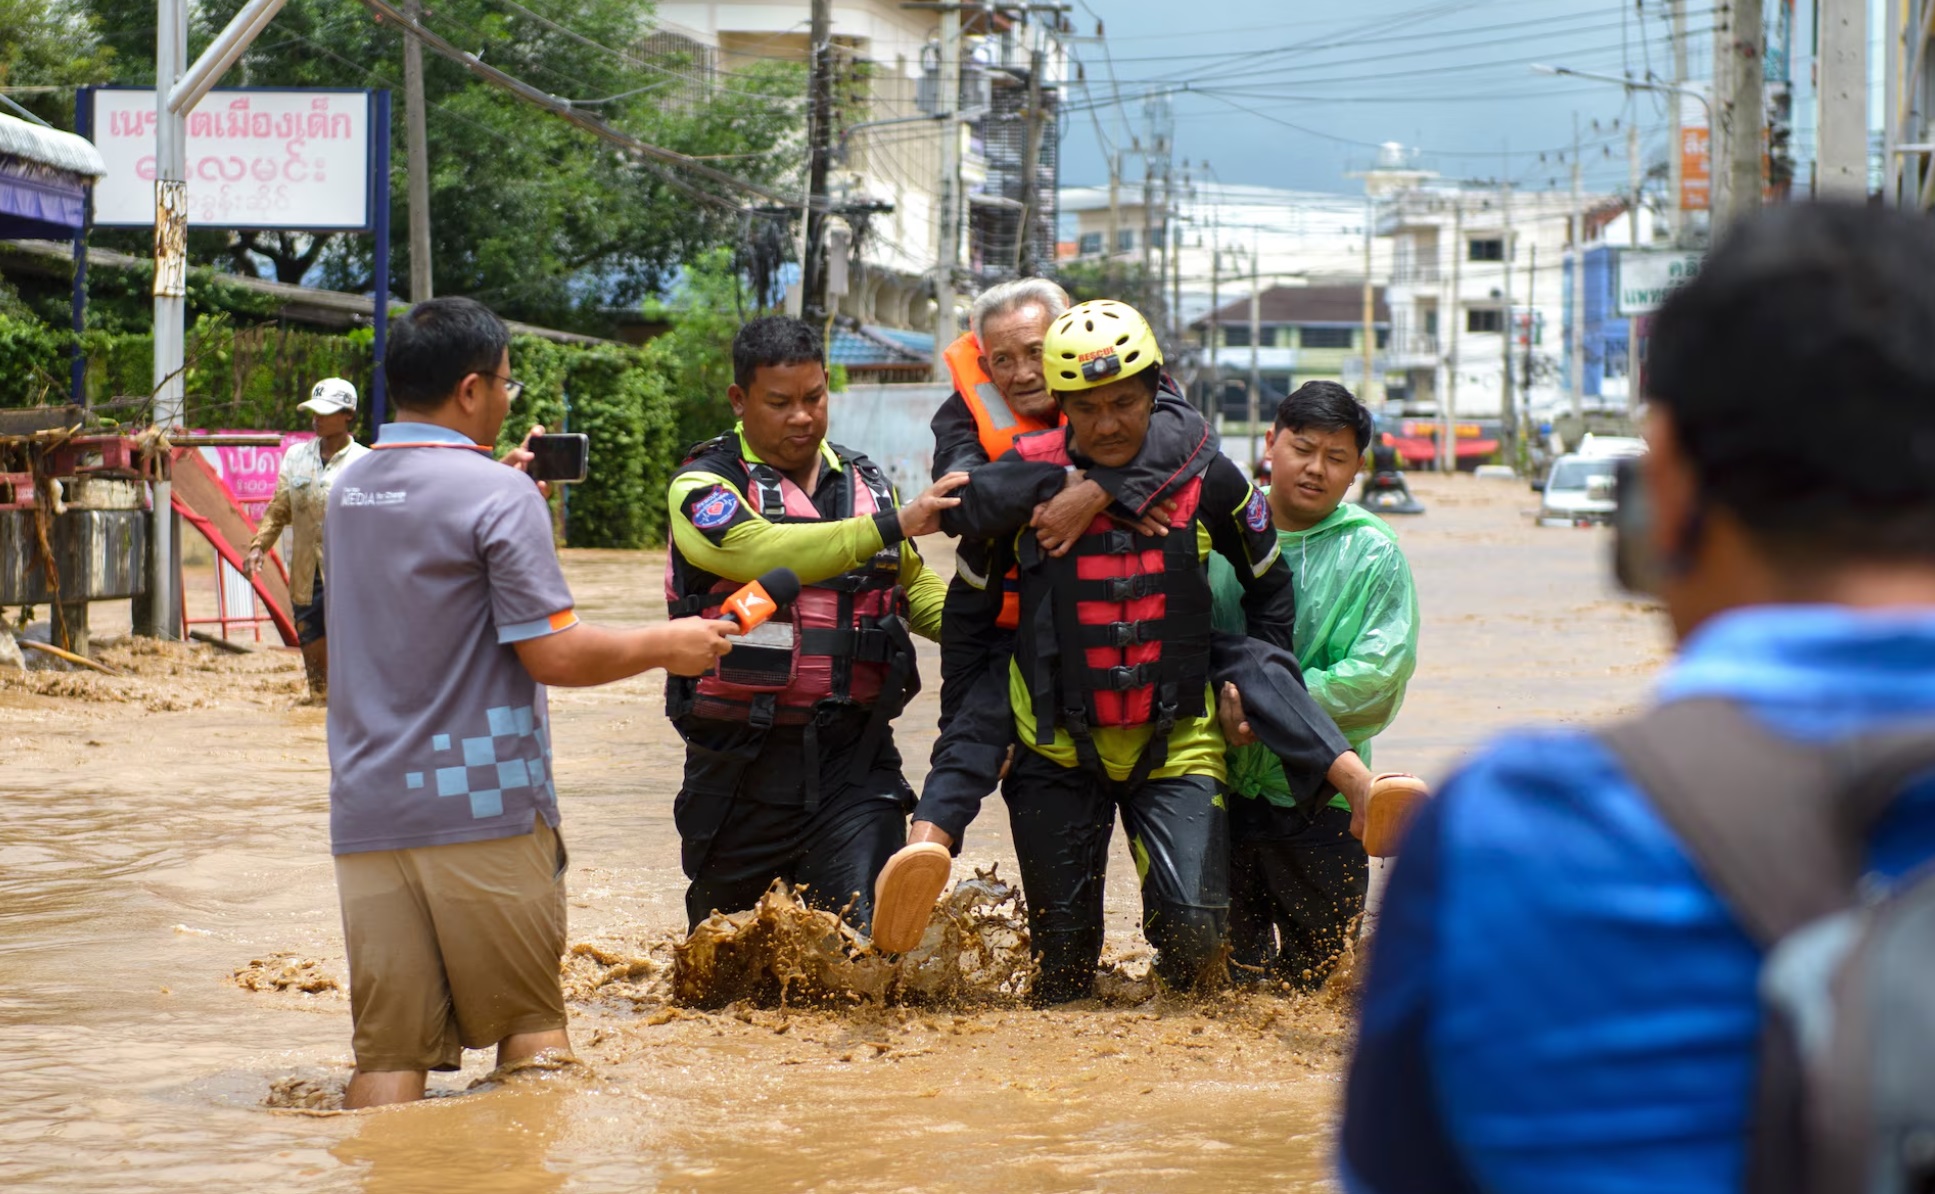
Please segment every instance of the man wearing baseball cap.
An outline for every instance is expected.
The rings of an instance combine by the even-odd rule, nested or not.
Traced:
[[[286,527],[293,531],[289,575],[293,615],[313,704],[326,700],[327,678],[322,547],[322,527],[329,490],[343,469],[370,450],[350,435],[359,399],[353,384],[340,378],[327,378],[317,383],[299,409],[311,414],[316,438],[300,443],[285,453],[272,499],[249,548],[245,569],[251,577],[262,568],[268,552]]]

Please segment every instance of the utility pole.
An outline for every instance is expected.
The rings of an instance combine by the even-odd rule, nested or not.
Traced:
[[[1571,278],[1570,395],[1572,413],[1576,418],[1583,414],[1584,375],[1584,275],[1585,223],[1582,189],[1582,167],[1578,115],[1573,116],[1574,132],[1571,166]]]
[[[1641,190],[1642,183],[1638,124],[1636,119],[1629,119],[1627,125],[1627,148],[1629,171],[1630,202],[1629,207],[1629,244],[1636,248],[1641,247],[1639,215],[1642,195]]]
[[[1683,247],[1688,243],[1687,228],[1688,214],[1682,206],[1684,182],[1683,171],[1684,126],[1682,107],[1686,99],[1679,89],[1687,85],[1687,45],[1685,0],[1667,0],[1671,25],[1672,80],[1675,90],[1669,94],[1670,128],[1671,139],[1668,153],[1671,226],[1673,242],[1676,247]],[[1713,131],[1709,128],[1708,135],[1710,145]]]
[[[410,301],[414,304],[431,299],[434,295],[430,213],[430,188],[423,75],[422,44],[417,37],[403,37],[406,132],[407,195],[409,218]],[[405,12],[412,24],[421,22],[422,0],[406,0]]]
[[[1165,187],[1171,191],[1167,211],[1166,261],[1169,269],[1171,298],[1169,312],[1172,338],[1179,351],[1186,337],[1186,329],[1183,324],[1180,290],[1181,280],[1181,253],[1182,227],[1176,200],[1182,194],[1187,192],[1190,182],[1186,161],[1181,192]]]
[[[933,353],[933,380],[948,381],[949,375],[944,353],[957,335],[954,277],[960,246],[960,142],[958,118],[960,87],[961,9],[950,2],[941,11],[939,82],[942,142],[936,285],[936,306]]]
[[[1450,473],[1456,469],[1454,416],[1458,386],[1458,354],[1463,312],[1461,300],[1461,264],[1466,252],[1463,230],[1463,195],[1461,191],[1454,196],[1454,228],[1452,240],[1452,266],[1450,280],[1449,322],[1446,355],[1447,379],[1445,393],[1441,396],[1439,418],[1439,451],[1441,472]]]
[[[154,230],[153,337],[154,424],[165,431],[182,426],[184,405],[185,309],[187,205],[186,180],[186,112],[171,111],[168,97],[187,70],[187,0],[158,0],[155,75],[158,122],[155,168],[156,221]],[[174,538],[175,519],[166,457],[160,460],[154,486],[147,633],[159,639],[178,639],[182,630],[175,583],[178,567]]]
[[[1221,409],[1220,362],[1221,339],[1219,318],[1220,306],[1220,217],[1212,217],[1212,253],[1211,304],[1207,324],[1205,401],[1203,407],[1205,417],[1213,422]]]
[[[1107,229],[1107,242],[1104,247],[1104,275],[1107,279],[1113,275],[1113,262],[1119,251],[1121,157],[1118,151],[1109,157],[1109,203]]]
[[[1142,293],[1136,304],[1150,320],[1152,326],[1161,326],[1160,313],[1154,310],[1151,299],[1161,295],[1161,278],[1154,273],[1153,257],[1154,249],[1154,189],[1153,156],[1145,150],[1143,157],[1144,173],[1143,178],[1141,256],[1142,277],[1141,284]]]
[[[1041,273],[1034,232],[1037,221],[1038,187],[1044,119],[1041,84],[1045,63],[1045,53],[1039,48],[1034,48],[1030,56],[1027,109],[1023,118],[1028,122],[1022,181],[1022,207],[1017,258],[1017,273],[1023,277],[1032,277]]]
[[[1536,295],[1537,273],[1537,244],[1535,238],[1529,248],[1527,301],[1528,315],[1528,326],[1520,376],[1520,387],[1521,407],[1525,417],[1526,433],[1530,435],[1530,393],[1534,370],[1534,337],[1537,330],[1537,315],[1538,309]]]
[[[1865,199],[1868,192],[1867,127],[1868,101],[1867,6],[1864,0],[1817,0],[1819,46],[1818,137],[1815,190],[1816,198]]]
[[[811,0],[808,190],[802,277],[802,316],[805,321],[818,327],[829,315],[827,300],[826,225],[828,213],[827,179],[832,111],[831,0]],[[951,119],[943,127],[952,130]]]
[[[1507,460],[1516,464],[1518,453],[1517,443],[1519,432],[1513,389],[1512,349],[1516,328],[1513,299],[1512,280],[1515,250],[1509,158],[1509,153],[1506,158],[1506,173],[1502,177],[1500,190],[1503,230],[1502,345],[1500,406]]]
[[[1368,404],[1372,401],[1372,391],[1375,339],[1373,260],[1373,246],[1375,211],[1375,201],[1367,189],[1365,215],[1363,266],[1364,277],[1361,301],[1361,349],[1362,371],[1358,396],[1361,402]]]
[[[1261,323],[1260,314],[1260,246],[1253,243],[1249,319],[1250,360],[1247,413],[1247,428],[1249,447],[1246,470],[1253,471],[1259,458],[1257,427],[1260,417],[1260,358],[1259,354]]]
[[[1762,163],[1764,114],[1763,79],[1764,30],[1762,0],[1731,0],[1719,10],[1715,36],[1716,123],[1722,127],[1714,131],[1712,222],[1716,239],[1723,226],[1751,213],[1761,204],[1763,183]]]

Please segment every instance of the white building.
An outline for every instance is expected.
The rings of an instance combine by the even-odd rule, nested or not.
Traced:
[[[864,110],[846,113],[845,153],[834,164],[828,187],[834,205],[876,202],[891,209],[865,219],[858,259],[838,311],[862,322],[920,330],[932,329],[934,268],[941,254],[938,229],[942,124],[931,118],[939,59],[939,13],[889,0],[834,0],[830,23],[841,69],[867,81]],[[1053,198],[1056,153],[1052,110],[1066,61],[1051,29],[1010,16],[969,13],[963,18],[963,123],[959,124],[964,199],[958,257],[964,272],[956,288],[972,295],[975,272],[988,279],[1012,272],[1021,219],[1012,191],[1019,186],[1020,123],[1012,114],[1024,109],[1031,49],[1043,48],[1049,135],[1043,138],[1043,200]],[[656,43],[701,55],[715,71],[736,71],[764,59],[806,60],[809,50],[809,6],[802,0],[664,0],[655,7]],[[1042,260],[1052,260],[1053,208],[1036,215]]]
[[[1392,244],[1387,297],[1392,328],[1382,364],[1391,411],[1490,420],[1506,413],[1506,328],[1512,328],[1511,397],[1534,413],[1558,405],[1569,393],[1567,345],[1564,340],[1570,289],[1566,276],[1574,205],[1569,192],[1504,190],[1442,182],[1414,171],[1384,170],[1367,175],[1367,187],[1378,209],[1378,235]],[[1626,206],[1617,196],[1583,196],[1587,243],[1634,244]],[[1651,212],[1639,212],[1638,244],[1653,242]]]
[[[1212,307],[1249,293],[1253,270],[1261,287],[1360,283],[1368,267],[1375,278],[1389,271],[1391,243],[1373,238],[1369,263],[1365,254],[1370,215],[1364,196],[1282,189],[1198,180],[1179,185],[1170,207],[1174,213],[1170,239],[1176,243],[1175,260],[1166,260],[1162,251],[1163,197],[1158,190],[1149,207],[1153,217],[1148,234],[1152,268],[1166,273],[1165,295],[1179,289],[1181,322],[1184,326],[1204,316]],[[1109,187],[1074,187],[1061,190],[1064,249],[1076,261],[1142,262],[1145,236],[1143,185],[1139,180],[1119,184],[1112,203]]]

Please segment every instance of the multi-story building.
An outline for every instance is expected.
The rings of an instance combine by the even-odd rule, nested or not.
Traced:
[[[1206,350],[1197,369],[1193,394],[1205,409],[1212,409],[1231,422],[1247,422],[1251,365],[1254,361],[1258,378],[1257,411],[1261,421],[1268,422],[1283,397],[1308,380],[1337,380],[1374,403],[1378,396],[1364,394],[1362,387],[1363,314],[1361,285],[1340,286],[1272,286],[1258,296],[1254,337],[1249,298],[1246,294],[1192,322],[1192,338]],[[1373,372],[1383,357],[1390,326],[1382,286],[1373,289]]]
[[[1507,390],[1519,407],[1536,413],[1557,406],[1570,395],[1569,328],[1572,196],[1563,192],[1526,192],[1466,186],[1411,177],[1401,186],[1380,191],[1371,175],[1379,216],[1379,235],[1392,241],[1390,349],[1384,363],[1389,401],[1397,412],[1494,419],[1506,413]],[[1587,243],[1633,244],[1633,220],[1620,199],[1596,195],[1583,198]],[[1652,242],[1651,213],[1640,211],[1637,221],[1638,244]]]
[[[860,102],[844,105],[829,189],[832,204],[851,211],[855,247],[847,294],[839,300],[839,313],[861,323],[932,331],[935,270],[940,255],[939,230],[943,122],[937,120],[940,16],[933,8],[902,5],[898,0],[833,0],[831,25],[842,94],[857,94]],[[1053,114],[1066,60],[1052,27],[1013,15],[968,13],[963,16],[961,122],[961,195],[958,291],[971,295],[981,282],[1013,275],[1025,224],[1044,263],[1053,259],[1057,153]],[[736,0],[664,0],[656,6],[648,49],[698,62],[702,71],[732,72],[764,59],[806,60],[810,51],[808,5]],[[1032,210],[1023,213],[1029,121],[1029,77],[1036,50],[1042,54],[1042,122]]]

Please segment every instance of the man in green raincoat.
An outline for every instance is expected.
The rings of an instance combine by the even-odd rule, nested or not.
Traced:
[[[1371,415],[1343,386],[1318,380],[1301,387],[1282,402],[1267,440],[1272,480],[1268,500],[1285,559],[1293,572],[1296,607],[1293,641],[1306,687],[1368,764],[1372,739],[1395,719],[1416,663],[1418,608],[1411,573],[1392,531],[1381,519],[1344,500],[1374,433]],[[1351,924],[1365,907],[1369,859],[1353,832],[1352,809],[1329,785],[1297,799],[1277,759],[1259,744],[1230,751],[1232,866],[1231,944],[1238,975],[1266,975],[1311,988],[1321,983],[1342,953]],[[1241,587],[1226,565],[1211,568],[1218,631],[1242,632]]]

